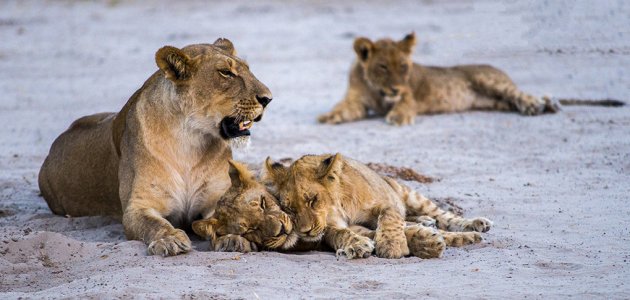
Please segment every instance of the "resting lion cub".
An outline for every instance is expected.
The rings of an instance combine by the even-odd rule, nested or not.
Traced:
[[[265,178],[273,194],[277,196],[281,207],[293,217],[294,228],[301,240],[313,242],[322,240],[333,249],[339,249],[350,258],[363,257],[367,256],[375,249],[377,256],[385,258],[399,258],[410,254],[404,222],[406,216],[427,216],[435,220],[439,229],[450,231],[468,231],[487,232],[493,223],[486,218],[464,219],[441,209],[430,200],[392,179],[378,174],[362,163],[337,155],[308,155],[296,160],[291,166],[286,167],[279,163],[274,163],[268,158],[265,164]],[[376,230],[374,234],[375,246],[370,239],[359,235],[349,228],[354,225],[362,225]]]
[[[74,216],[99,215],[113,215],[122,219],[127,238],[141,240],[148,244],[148,253],[167,256],[186,252],[191,249],[191,243],[184,230],[193,220],[209,217],[213,212],[217,201],[229,186],[228,161],[232,156],[230,144],[248,139],[253,122],[259,121],[272,96],[267,87],[255,78],[244,61],[237,57],[233,44],[228,39],[219,39],[213,44],[201,44],[178,48],[166,46],[158,50],[155,57],[159,69],[131,97],[119,113],[103,113],[80,118],[55,140],[39,174],[40,191],[54,214]]]
[[[266,188],[256,180],[246,166],[236,162],[230,162],[229,172],[232,184],[218,203],[215,212],[211,218],[193,222],[193,229],[198,236],[211,239],[211,248],[215,251],[225,251],[248,252],[260,249],[301,251],[308,250],[320,250],[324,247],[318,243],[301,243],[293,225],[292,218],[278,206],[276,198],[268,192]],[[423,258],[431,258],[440,257],[446,246],[458,247],[480,242],[482,236],[477,232],[448,232],[441,230],[437,231],[433,228],[428,228],[435,226],[435,220],[425,216],[415,216],[408,218],[421,223],[407,222],[405,229],[405,234],[411,255]],[[373,240],[375,236],[375,231],[359,225],[353,225],[348,228],[357,234]],[[340,250],[338,254],[344,251],[343,249],[333,249]],[[408,211],[414,210],[410,207]]]
[[[516,111],[525,115],[536,115],[547,111],[554,112],[558,109],[549,99],[541,99],[520,91],[510,78],[503,71],[488,65],[464,65],[452,67],[443,67],[423,66],[412,62],[411,54],[416,42],[415,34],[411,33],[399,41],[383,39],[373,42],[366,38],[357,38],[354,42],[354,49],[357,55],[357,59],[350,72],[348,89],[344,99],[337,104],[331,112],[321,115],[318,122],[334,124],[365,119],[370,111],[378,115],[384,115],[387,122],[396,125],[404,125],[413,124],[416,115],[458,112],[470,110],[489,110]]]

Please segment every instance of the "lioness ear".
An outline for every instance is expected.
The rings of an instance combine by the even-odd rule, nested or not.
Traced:
[[[357,38],[354,42],[354,49],[358,56],[361,61],[366,61],[370,54],[373,48],[373,44],[370,40],[366,38],[360,37],[361,38]]]
[[[197,66],[196,61],[190,58],[180,49],[170,46],[164,46],[156,52],[156,62],[158,66],[164,73],[166,78],[177,83],[184,81],[190,78],[196,69]]]
[[[412,53],[413,49],[416,45],[416,41],[415,32],[412,32],[404,37],[401,41],[398,42],[398,47],[404,52],[408,54]]]
[[[336,180],[340,176],[342,169],[342,157],[340,153],[335,154],[323,160],[320,166],[320,173],[319,171],[320,178],[325,179],[332,182]]]
[[[229,174],[232,186],[236,187],[240,187],[246,185],[252,181],[252,175],[244,164],[231,160],[229,160]]]
[[[193,221],[192,226],[193,231],[199,236],[203,238],[211,238],[212,240],[216,239],[216,233],[215,228],[218,224],[218,220],[214,218],[210,218],[208,219]]]
[[[236,51],[234,46],[232,42],[229,40],[225,38],[219,38],[212,44],[215,46],[219,48],[227,53],[232,56],[237,56]]]
[[[272,181],[277,183],[278,182],[282,180],[286,177],[288,172],[288,168],[278,162],[274,162],[271,158],[272,157],[267,157],[264,164],[264,177],[268,177],[265,179],[269,179]]]

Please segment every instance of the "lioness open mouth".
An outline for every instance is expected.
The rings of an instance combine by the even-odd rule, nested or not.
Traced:
[[[237,122],[236,118],[232,117],[225,117],[220,123],[220,132],[222,137],[226,139],[230,139],[243,136],[249,136],[252,134],[249,130],[253,125],[254,120],[246,120]],[[255,119],[259,119],[259,117]]]

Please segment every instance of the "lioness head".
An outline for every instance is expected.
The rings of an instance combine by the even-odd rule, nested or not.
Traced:
[[[231,140],[236,138],[245,139],[250,135],[250,129],[254,122],[261,120],[265,108],[273,98],[269,89],[256,78],[250,71],[247,63],[236,56],[236,51],[231,41],[221,38],[211,44],[200,44],[187,46],[181,49],[170,46],[166,46],[158,50],[156,54],[156,61],[162,75],[172,83],[166,92],[170,94],[174,101],[174,108],[185,116],[185,125],[189,128],[205,134],[214,134],[227,140]]]
[[[340,185],[340,177],[344,163],[340,154],[334,155],[307,155],[297,160],[287,168],[282,164],[272,162],[270,158],[266,159],[265,166],[266,174],[264,180],[272,186],[273,193],[277,195],[282,208],[287,212],[292,215],[297,233],[302,240],[313,242],[321,239],[327,224],[327,219],[330,208],[336,204],[341,190]]]
[[[211,218],[194,222],[193,229],[197,235],[214,239],[218,236],[233,234],[242,236],[251,242],[273,249],[287,249],[291,247],[297,242],[298,236],[293,231],[293,226],[291,220],[287,214],[283,212],[277,204],[275,197],[268,192],[263,185],[257,182],[252,174],[248,171],[246,166],[230,160],[229,174],[231,181],[231,186],[218,202],[215,212]]]
[[[416,42],[414,32],[405,36],[401,41],[393,41],[389,39],[382,39],[375,42],[363,37],[357,38],[354,42],[354,49],[358,57],[358,63],[362,69],[364,77],[370,87],[379,93],[386,102],[396,102],[400,100],[402,92],[408,88],[408,82],[413,63],[411,55]]]

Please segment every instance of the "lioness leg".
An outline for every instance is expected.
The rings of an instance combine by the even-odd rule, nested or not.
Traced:
[[[365,118],[367,115],[367,108],[362,102],[360,93],[352,89],[349,89],[345,98],[334,107],[333,110],[318,117],[319,123],[336,124],[353,121]]]
[[[377,226],[374,241],[376,244],[376,256],[384,258],[400,258],[409,254],[409,249],[407,245],[407,239],[404,232],[405,224],[404,219],[399,212],[391,208],[386,208],[381,213],[378,218]]]
[[[191,242],[187,235],[183,230],[174,228],[169,221],[164,218],[162,214],[153,208],[139,208],[132,202],[126,210],[123,216],[123,223],[125,230],[125,234],[128,239],[135,239],[144,241],[148,245],[147,252],[150,255],[155,255],[170,256],[188,252],[191,248]]]

